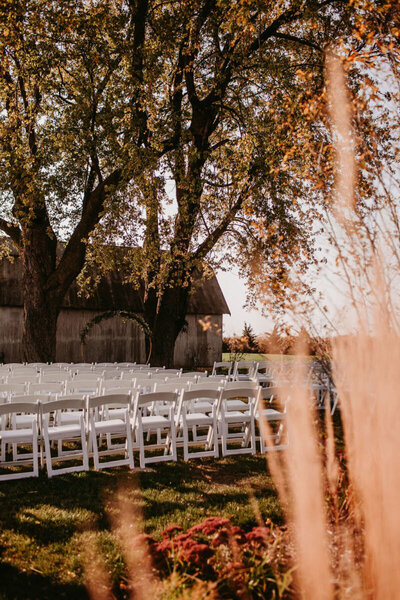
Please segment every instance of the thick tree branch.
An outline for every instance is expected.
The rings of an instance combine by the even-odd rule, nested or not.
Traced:
[[[278,32],[276,32],[272,37],[285,40],[288,41],[292,41],[311,48],[316,50],[320,52],[324,52],[324,49],[322,48],[317,44],[308,40],[299,37],[284,33]]]
[[[216,244],[226,231],[238,212],[241,208],[249,190],[247,185],[246,188],[239,193],[239,197],[219,224],[201,244],[193,254],[193,257],[198,260],[203,260]]]
[[[83,267],[86,253],[86,239],[100,220],[106,197],[120,182],[122,178],[122,169],[117,169],[102,181],[90,194],[80,220],[75,229],[64,251],[60,261],[55,271],[48,280],[48,290],[54,289],[63,297],[74,279]]]
[[[21,231],[19,227],[18,226],[11,223],[2,218],[0,218],[0,229],[9,236],[12,240],[14,242],[18,245],[20,245],[21,241]]]

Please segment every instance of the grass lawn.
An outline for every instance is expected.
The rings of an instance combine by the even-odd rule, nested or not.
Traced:
[[[294,355],[273,354],[251,353],[240,353],[238,359],[235,354],[227,352],[222,354],[222,361],[241,360],[250,361],[248,360],[261,361],[267,360],[284,361],[288,361],[292,360],[297,357]]]
[[[127,493],[143,515],[143,527],[147,533],[159,537],[163,529],[172,523],[186,527],[202,521],[207,516],[229,516],[234,523],[249,528],[255,524],[254,503],[250,501],[251,495],[255,498],[262,516],[280,524],[282,515],[273,484],[266,467],[265,459],[260,456],[234,456],[223,459],[205,459],[188,462],[161,463],[143,472],[130,472],[122,468],[99,472],[92,472],[57,476],[50,480],[44,475],[37,479],[0,483],[0,600],[29,599],[89,598],[83,583],[82,561],[87,537],[92,531],[102,551],[113,583],[113,590],[117,598],[124,598],[124,566],[122,556],[108,518],[116,491],[121,484],[127,487]]]

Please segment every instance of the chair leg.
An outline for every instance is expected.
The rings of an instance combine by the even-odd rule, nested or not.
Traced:
[[[48,476],[50,479],[53,475],[52,461],[50,443],[48,435],[46,428],[43,433],[44,442],[45,450],[45,457]]]
[[[129,461],[129,465],[131,469],[134,469],[133,449],[132,438],[131,429],[128,422],[126,429],[126,441],[128,457]]]
[[[184,457],[184,461],[187,461],[189,458],[189,452],[188,448],[189,444],[189,440],[188,429],[186,419],[184,414],[182,414],[182,423],[183,443]]]
[[[144,440],[144,436],[141,416],[139,413],[138,418],[137,435],[137,439],[139,443],[139,450],[140,466],[143,470],[145,467],[145,461]]]
[[[89,470],[89,465],[88,452],[86,436],[85,427],[83,419],[81,421],[81,444],[82,448],[83,464],[84,470],[87,471]]]
[[[33,472],[36,477],[39,475],[39,465],[38,446],[38,442],[37,427],[35,422],[34,422],[32,427],[33,431]]]
[[[176,434],[174,416],[175,415],[171,415],[170,421],[171,423],[171,430],[170,428],[171,434],[171,448],[172,452],[171,453],[171,457],[173,461],[177,461],[177,457],[176,438]]]

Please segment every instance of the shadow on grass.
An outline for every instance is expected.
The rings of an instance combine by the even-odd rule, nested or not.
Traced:
[[[9,564],[0,561],[0,600],[25,600],[29,598],[31,600],[58,600],[63,599],[88,600],[89,597],[85,587],[81,584],[65,583],[58,583],[49,578],[36,573],[29,573],[23,572]]]
[[[117,592],[115,597],[120,597],[119,582],[123,576],[124,566],[107,514],[117,489],[123,485],[130,501],[140,507],[146,529],[152,535],[159,537],[163,529],[173,523],[190,526],[201,521],[208,516],[229,516],[236,524],[249,528],[257,523],[247,494],[252,490],[264,517],[270,516],[277,524],[282,519],[276,493],[262,456],[232,456],[217,460],[207,459],[173,463],[160,463],[142,472],[118,468],[97,472],[77,473],[57,476],[49,480],[45,475],[35,478],[1,483],[0,490],[0,599],[89,598],[82,582],[82,567],[79,555],[82,542],[79,534],[87,530],[96,530],[102,551],[107,555],[108,566]],[[67,571],[71,571],[70,581],[64,584]]]

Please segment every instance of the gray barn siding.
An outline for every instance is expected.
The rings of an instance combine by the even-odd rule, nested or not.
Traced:
[[[144,333],[132,322],[124,322],[120,319],[114,318],[100,323],[94,327],[88,335],[84,350],[84,354],[86,362],[120,362],[129,361],[144,362],[146,358]],[[174,363],[177,367],[192,368],[210,366],[216,360],[220,360],[222,349],[222,315],[187,315],[187,330],[179,334],[175,348]],[[82,362],[80,338],[80,331],[91,318],[100,311],[73,310],[63,309],[60,314],[58,322],[56,359],[61,362]],[[2,307],[0,314],[0,353],[4,352],[6,362],[19,362],[21,358],[21,345],[23,317],[23,309],[16,307]]]
[[[6,362],[19,362],[21,359],[21,344],[23,320],[23,309],[16,307],[10,307],[6,306],[1,308],[0,313],[0,353],[4,353]]]
[[[174,363],[177,367],[188,368],[206,367],[212,365],[214,361],[220,361],[222,354],[222,315],[207,315],[186,315],[187,326],[186,330],[180,333],[175,344]]]
[[[72,285],[64,299],[58,322],[56,356],[58,361],[73,362],[81,362],[80,331],[93,316],[108,310],[119,309],[142,313],[144,292],[143,288],[135,289],[125,283],[123,273],[116,270],[103,277],[96,289],[89,298],[80,295],[76,282]],[[179,335],[175,347],[174,359],[176,366],[188,368],[211,365],[214,360],[220,360],[222,351],[222,314],[231,314],[215,276],[196,286],[189,299],[186,330]],[[4,352],[6,362],[17,362],[21,360],[21,345],[23,318],[22,277],[22,265],[17,253],[13,250],[14,261],[0,260],[0,353]],[[146,358],[144,335],[134,323],[115,318],[101,323],[93,328],[88,336],[84,351],[86,362],[127,361],[144,362]]]
[[[129,321],[125,322],[118,318],[114,318],[102,322],[92,328],[86,339],[84,350],[85,362],[123,362],[128,361],[145,362],[145,346],[143,334],[135,324]],[[58,320],[57,337],[57,348],[56,353],[57,361],[76,362],[82,361],[80,338],[80,331],[99,311],[69,310],[62,310]]]

